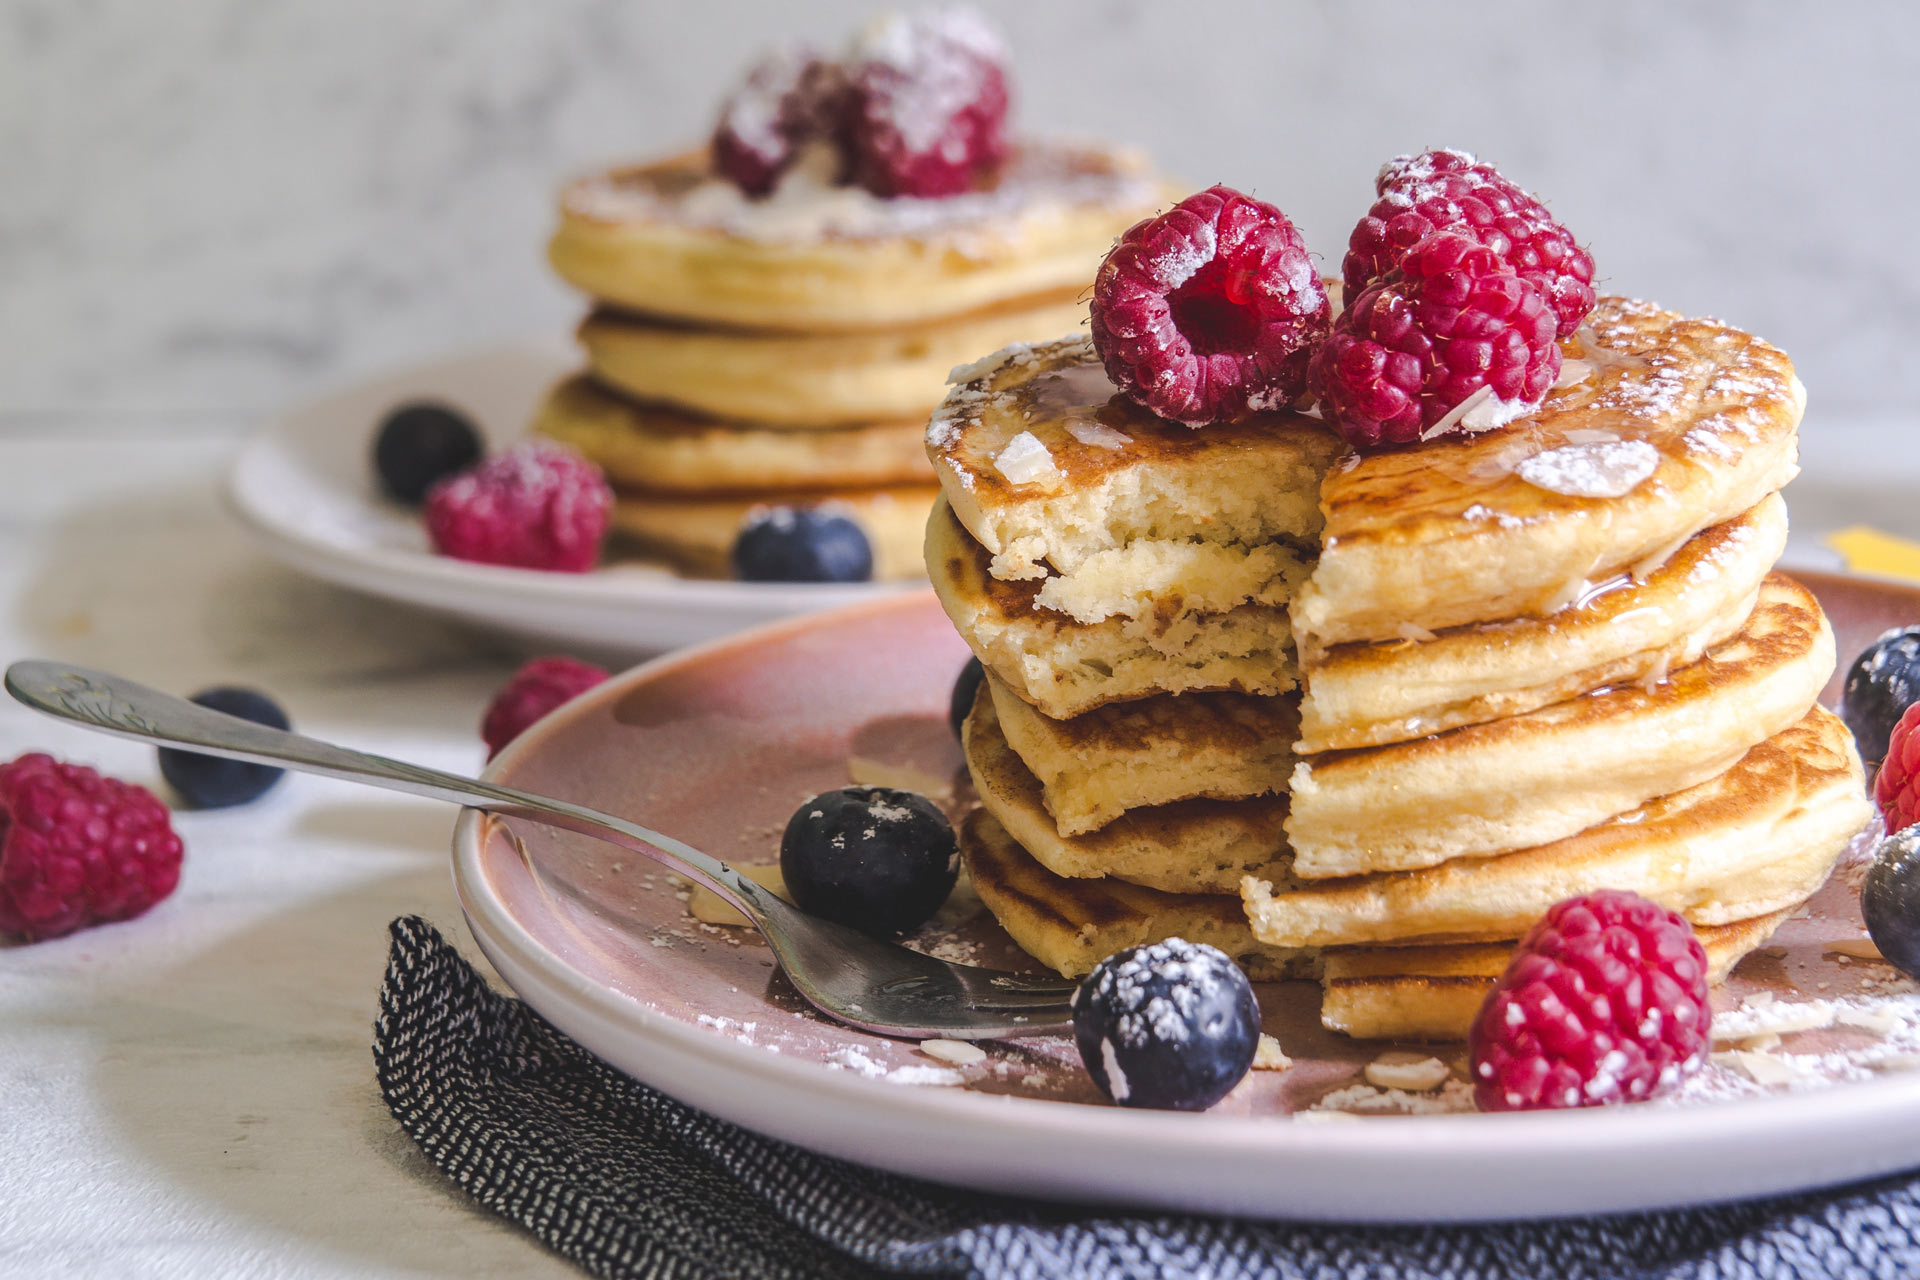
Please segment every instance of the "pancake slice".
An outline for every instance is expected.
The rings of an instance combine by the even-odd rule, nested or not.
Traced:
[[[959,835],[962,857],[977,894],[1017,944],[1041,963],[1067,977],[1084,976],[1103,958],[1125,948],[1176,937],[1217,947],[1239,962],[1257,981],[1310,976],[1313,957],[1293,949],[1265,947],[1254,939],[1237,898],[1226,894],[1172,894],[1113,880],[1095,881],[1069,879],[1053,874],[1029,856],[989,812],[976,809],[962,822]]]
[[[568,444],[601,467],[615,488],[659,494],[709,495],[748,492],[811,490],[927,483],[932,479],[921,442],[922,428],[915,422],[876,423],[814,432],[792,432],[704,418],[659,405],[637,403],[602,389],[589,377],[577,376],[556,384],[537,412],[532,430]]]
[[[1772,494],[1750,510],[1687,541],[1672,558],[1637,582],[1627,575],[1594,589],[1589,598],[1549,615],[1470,625],[1397,641],[1346,643],[1305,656],[1299,752],[1310,753],[1383,745],[1532,711],[1609,684],[1638,683],[1651,675],[1687,665],[1736,632],[1750,615],[1760,584],[1784,550],[1788,528],[1785,503]]]
[[[1824,880],[1842,850],[1873,816],[1850,733],[1836,716],[1816,706],[1798,724],[1754,747],[1725,773],[1564,839],[1499,856],[1452,860],[1436,867],[1285,886],[1250,875],[1242,884],[1243,897],[1256,938],[1273,946],[1332,945],[1519,935],[1551,904],[1601,888],[1631,889],[1680,913],[1696,925],[1717,925],[1764,915],[1809,896]]]
[[[1111,705],[1062,721],[1038,713],[989,672],[987,682],[1004,739],[1041,783],[1046,806],[1061,836],[1075,836],[1099,829],[1128,811],[1190,798],[1235,799],[1285,792],[1296,759],[1292,747],[1298,724],[1296,699],[1225,693],[1167,695]]]
[[[731,578],[730,551],[742,525],[754,511],[771,506],[828,507],[855,520],[867,534],[873,551],[875,580],[903,580],[920,576],[925,571],[920,548],[925,519],[937,491],[920,486],[883,489],[813,491],[783,494],[730,495],[707,498],[616,493],[612,527],[640,554],[665,561],[684,574],[716,578]]]
[[[1296,875],[1318,878],[1429,867],[1454,859],[1534,846],[1568,836],[1658,797],[1705,782],[1728,768],[1751,747],[1802,719],[1835,668],[1833,636],[1815,598],[1791,579],[1772,575],[1741,632],[1655,687],[1618,686],[1530,712],[1410,742],[1302,760],[1292,779],[1293,808],[1288,822]]]
[[[1058,876],[1080,879],[1108,877],[1172,893],[1235,894],[1246,875],[1286,883],[1288,855],[1283,826],[1287,808],[1285,797],[1264,797],[1241,801],[1193,799],[1129,811],[1093,833],[1063,837],[1045,806],[1041,784],[1006,742],[993,695],[983,687],[964,727],[963,746],[973,781],[983,805],[1039,863]]]
[[[683,325],[602,308],[588,315],[577,332],[596,379],[640,400],[678,405],[695,413],[792,430],[814,430],[874,422],[915,420],[923,437],[925,420],[941,400],[951,369],[1010,343],[1048,340],[1084,327],[1088,315],[1083,286],[1017,300],[958,317],[861,333],[780,333]]]
[[[1034,604],[1039,582],[1005,582],[989,576],[987,554],[958,522],[943,494],[926,526],[925,559],[941,604],[966,643],[1011,691],[1054,719],[1068,719],[1100,706],[1165,692],[1232,690],[1250,694],[1279,694],[1295,688],[1296,671],[1285,608],[1245,603],[1219,614],[1192,614],[1170,599],[1166,612],[1138,618],[1116,617],[1087,624]]]
[[[1323,954],[1321,1021],[1327,1028],[1356,1038],[1445,1042],[1466,1040],[1474,1017],[1512,958],[1511,943],[1465,943],[1452,945],[1330,948]],[[1792,906],[1754,918],[1722,925],[1695,927],[1707,955],[1709,983],[1720,984],[1743,957],[1764,945],[1791,912]]]
[[[1551,392],[1540,410],[1499,430],[1362,455],[1332,469],[1320,491],[1326,529],[1319,565],[1294,605],[1294,629],[1314,645],[1398,638],[1407,623],[1431,630],[1551,611],[1585,582],[1608,579],[1759,503],[1796,475],[1796,435],[1805,397],[1788,357],[1765,342],[1715,321],[1689,319],[1642,302],[1603,297],[1584,331],[1562,349],[1590,369],[1586,378]]]

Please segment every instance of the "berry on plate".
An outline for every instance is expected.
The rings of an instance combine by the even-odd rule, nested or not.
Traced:
[[[1482,1111],[1572,1108],[1644,1100],[1704,1063],[1711,1043],[1707,958],[1691,927],[1680,916],[1634,893],[1607,890],[1568,899],[1552,907],[1528,932],[1471,1026],[1469,1046],[1477,1103]]]
[[[1308,376],[1324,418],[1358,449],[1501,425],[1537,405],[1560,373],[1561,353],[1556,343],[1554,315],[1540,287],[1516,274],[1492,251],[1464,232],[1442,229],[1407,250],[1396,272],[1352,297],[1312,359]]]
[[[878,196],[946,197],[970,190],[1005,158],[1008,103],[1004,50],[994,30],[971,8],[951,8],[882,16],[859,35],[845,66],[848,99],[846,137],[855,182]]]
[[[1571,337],[1594,307],[1593,260],[1536,199],[1468,152],[1437,149],[1414,156],[1397,157],[1382,168],[1376,181],[1377,201],[1354,228],[1343,264],[1344,291],[1349,299],[1394,271],[1408,250],[1435,231],[1452,229],[1471,234],[1518,274],[1540,286],[1554,312],[1558,337]]]
[[[453,558],[502,566],[581,573],[593,569],[610,521],[613,495],[600,469],[570,449],[548,441],[532,440],[519,443],[469,470],[440,482],[427,495],[424,520],[435,551]]]
[[[419,504],[434,484],[477,463],[484,453],[479,433],[467,416],[446,405],[418,401],[397,408],[383,420],[376,435],[373,452],[375,472],[385,494],[410,506]]]
[[[1911,977],[1920,977],[1920,823],[1896,831],[1881,841],[1861,887],[1861,914],[1872,940],[1885,959]]]
[[[924,924],[943,904],[957,880],[958,848],[953,828],[942,811],[923,795],[891,788],[849,787],[823,793],[799,807],[786,826],[780,846],[780,868],[790,895],[801,909],[877,937],[893,936]]]
[[[822,509],[773,507],[756,511],[746,521],[732,546],[731,559],[735,576],[745,582],[854,582],[871,580],[873,569],[871,544],[858,523],[846,516]]]
[[[1332,306],[1302,237],[1280,209],[1217,185],[1185,199],[1164,214],[1138,223],[1124,234],[1099,268],[1091,303],[1091,333],[1109,377],[1127,395],[1161,417],[1195,427],[1286,406],[1303,391],[1312,347],[1327,334]]]
[[[525,663],[495,695],[484,714],[480,734],[488,749],[489,761],[526,729],[565,702],[608,679],[607,670],[563,655],[535,659]]]
[[[1874,797],[1889,832],[1898,832],[1920,821],[1920,702],[1908,707],[1892,731],[1874,785]]]
[[[962,728],[974,704],[977,693],[984,679],[984,666],[978,657],[971,657],[958,674],[950,696],[948,717],[950,726],[956,739],[962,737]]]
[[[86,926],[136,917],[172,892],[178,881],[184,846],[171,827],[168,809],[146,789],[106,777],[84,766],[59,762],[44,753],[32,753],[0,766],[0,933],[38,940],[61,936]]]
[[[750,196],[766,196],[811,142],[840,143],[846,106],[846,89],[840,68],[805,45],[789,45],[774,51],[753,67],[737,90],[726,101],[711,145],[715,169]]]
[[[1853,733],[1862,758],[1871,764],[1885,757],[1893,727],[1910,707],[1920,700],[1920,625],[1888,630],[1857,657],[1847,674],[1840,711],[1843,719]]]
[[[163,777],[190,806],[199,810],[243,805],[261,796],[279,781],[285,770],[273,766],[206,755],[177,748],[159,748],[158,763]],[[207,708],[280,730],[292,728],[286,712],[266,694],[246,687],[218,686],[194,694],[189,700]]]
[[[1084,1064],[1098,1087],[1122,1106],[1193,1111],[1205,1110],[1227,1094],[1249,1072],[1258,1046],[1261,1014],[1250,982],[1229,956],[1214,947],[1175,938],[1115,953],[1096,966],[1072,996],[1076,1042]]]

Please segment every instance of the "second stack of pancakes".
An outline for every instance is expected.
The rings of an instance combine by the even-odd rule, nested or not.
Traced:
[[[1314,419],[1285,412],[1190,431],[1116,396],[1086,340],[1010,352],[970,369],[932,421],[927,443],[944,491],[928,529],[927,562],[944,607],[990,673],[966,725],[966,754],[983,806],[964,824],[963,847],[980,895],[1023,948],[1064,975],[1083,973],[1112,951],[1174,934],[1223,947],[1258,977],[1318,977],[1326,1025],[1361,1037],[1459,1038],[1522,933],[1555,901],[1599,888],[1634,890],[1682,913],[1701,933],[1717,980],[1819,886],[1868,815],[1850,736],[1815,700],[1834,669],[1833,639],[1814,597],[1772,570],[1787,536],[1781,488],[1793,475],[1803,394],[1784,354],[1745,333],[1620,299],[1606,299],[1565,350],[1566,372],[1539,412],[1502,429],[1358,457]]]

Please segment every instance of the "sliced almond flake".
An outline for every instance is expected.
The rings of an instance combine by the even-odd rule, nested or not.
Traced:
[[[1396,633],[1402,639],[1417,642],[1424,642],[1431,641],[1437,638],[1434,632],[1411,621],[1402,620],[1396,624]]]
[[[940,805],[950,802],[953,795],[952,782],[911,765],[897,764],[860,756],[853,756],[848,759],[848,775],[850,783],[860,786],[882,787],[917,793]]]
[[[1419,437],[1422,442],[1430,440],[1446,432],[1463,419],[1466,414],[1494,396],[1491,385],[1483,385],[1438,420]]]
[[[1659,450],[1644,439],[1567,445],[1534,455],[1517,465],[1516,474],[1536,488],[1566,496],[1600,499],[1624,497],[1656,471],[1660,462]]]
[[[1868,1008],[1842,1008],[1835,1013],[1835,1021],[1837,1025],[1884,1035],[1900,1024],[1901,1018],[1893,1010]]]
[[[1827,953],[1854,958],[1875,960],[1884,958],[1876,944],[1868,937],[1836,939],[1824,945]]]
[[[1263,1032],[1258,1039],[1252,1069],[1282,1071],[1294,1065],[1292,1059],[1285,1054],[1276,1038]]]
[[[1121,431],[1105,424],[1074,418],[1065,425],[1070,435],[1082,444],[1107,450],[1117,450],[1132,442],[1132,437]]]
[[[969,1042],[946,1039],[928,1039],[919,1044],[921,1051],[934,1058],[959,1066],[973,1065],[986,1059],[987,1053],[978,1046]]]
[[[750,927],[750,922],[742,914],[711,890],[702,885],[694,884],[690,888],[687,900],[688,911],[695,919],[707,924],[732,927]],[[777,896],[791,902],[779,864],[735,866],[742,876],[770,890]]]
[[[1381,1089],[1398,1089],[1409,1092],[1422,1093],[1436,1089],[1448,1079],[1451,1072],[1450,1067],[1439,1059],[1428,1055],[1394,1051],[1383,1054],[1365,1067],[1364,1074],[1367,1082]]]
[[[1057,480],[1059,476],[1058,468],[1045,444],[1030,432],[1024,431],[1014,436],[995,458],[994,466],[1011,484],[1020,485]]]
[[[1734,1050],[1713,1054],[1713,1060],[1717,1063],[1738,1070],[1754,1082],[1766,1086],[1790,1085],[1802,1078],[1802,1073],[1790,1063],[1771,1054],[1744,1050]]]
[[[1563,358],[1561,370],[1551,388],[1558,390],[1578,384],[1591,376],[1595,368],[1594,364],[1584,359],[1572,358]]]

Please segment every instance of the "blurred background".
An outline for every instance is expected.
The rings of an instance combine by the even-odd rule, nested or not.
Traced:
[[[835,45],[877,5],[868,3],[414,0],[0,0],[0,432],[245,432],[282,407],[348,379],[494,339],[565,331],[581,309],[542,264],[555,184],[585,168],[698,143],[731,81],[760,47],[796,35]],[[1907,427],[1920,323],[1920,257],[1910,247],[1920,135],[1913,62],[1920,10],[1904,4],[1655,3],[1586,4],[1085,0],[981,1],[1013,47],[1017,119],[1024,130],[1101,135],[1138,144],[1194,185],[1224,181],[1282,205],[1333,268],[1383,159],[1432,144],[1469,147],[1539,194],[1593,251],[1605,288],[1732,320],[1788,349],[1811,393],[1796,514],[1848,513],[1919,534],[1911,503],[1887,506],[1888,475],[1920,475]]]

